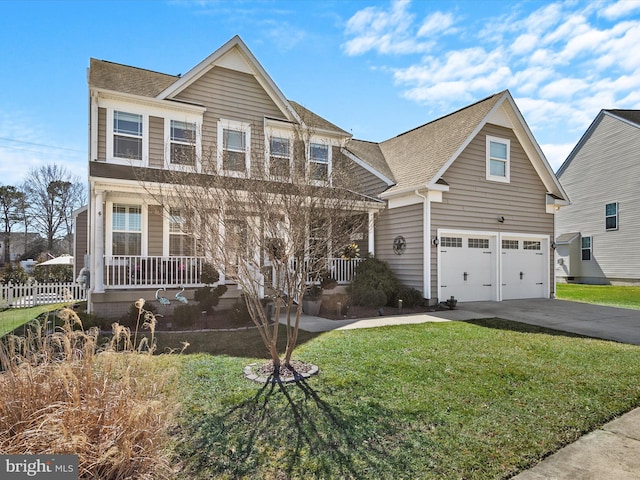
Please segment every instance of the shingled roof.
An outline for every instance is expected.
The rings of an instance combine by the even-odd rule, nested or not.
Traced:
[[[180,78],[179,76],[160,73],[135,67],[128,66],[107,61],[90,58],[89,83],[89,87],[149,97],[154,97]]]
[[[640,126],[640,110],[611,109],[605,111],[623,119],[636,124]]]
[[[360,159],[392,181],[395,182],[392,172],[380,148],[380,144],[378,143],[354,139],[351,139],[346,146],[346,149]]]
[[[350,136],[350,133],[349,133],[323,118],[294,101],[288,100],[289,103],[294,109],[303,122],[315,129],[331,131]]]

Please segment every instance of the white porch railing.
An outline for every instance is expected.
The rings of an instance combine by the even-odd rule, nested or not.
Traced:
[[[160,287],[171,286],[179,286],[191,287],[200,285],[200,279],[205,258],[201,257],[179,256],[166,257],[156,256],[104,256],[104,288]]]
[[[30,307],[47,304],[76,302],[86,300],[86,290],[83,284],[73,283],[52,283],[12,284],[0,285],[0,306],[4,308],[11,308]]]
[[[203,265],[207,259],[203,257],[163,257],[153,256],[149,257],[135,256],[105,256],[104,273],[104,287],[113,289],[136,288],[156,288],[170,286],[176,286],[193,287],[201,285],[200,280]],[[327,267],[332,278],[342,285],[349,284],[354,277],[355,268],[364,259],[358,258],[353,259],[327,258]],[[312,283],[313,279],[309,278],[307,283]]]

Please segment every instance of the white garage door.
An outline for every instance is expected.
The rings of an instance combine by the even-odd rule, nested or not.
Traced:
[[[540,298],[548,295],[547,263],[548,261],[546,243],[540,240],[504,236],[502,240],[501,264],[502,268],[501,282],[502,286],[502,299]]]
[[[508,235],[490,232],[484,235],[463,234],[442,232],[439,239],[439,267],[440,299],[445,300],[453,296],[460,301],[483,301],[503,299],[536,298],[548,298],[548,240],[531,236]]]
[[[443,300],[453,296],[460,301],[481,301],[497,299],[496,258],[496,238],[491,236],[451,235],[443,235],[440,239],[440,295]]]

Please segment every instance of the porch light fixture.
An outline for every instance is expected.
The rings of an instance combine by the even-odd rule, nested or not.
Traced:
[[[550,245],[551,249],[555,250],[557,245],[555,241],[551,241]]]
[[[433,238],[432,243],[434,246],[438,246],[439,244],[439,240],[437,236]]]
[[[499,216],[497,219],[499,223],[504,223],[505,219],[504,216]]]

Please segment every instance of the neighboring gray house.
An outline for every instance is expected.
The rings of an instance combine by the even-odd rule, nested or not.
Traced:
[[[9,256],[10,262],[15,262],[22,257],[27,250],[36,242],[43,238],[37,233],[11,232],[9,235],[9,250],[10,248]],[[4,264],[6,244],[6,233],[0,233],[0,265]],[[23,257],[22,260],[26,260]]]
[[[595,284],[632,284],[640,282],[640,199],[638,192],[640,185],[640,110],[600,110],[597,116],[556,174],[571,200],[571,205],[563,208],[556,216],[556,273],[558,281]]]
[[[378,144],[352,139],[349,133],[287,99],[237,35],[183,76],[173,76],[99,60],[92,59],[89,72],[90,106],[89,207],[76,218],[86,224],[87,236],[77,234],[76,259],[86,250],[90,275],[90,309],[99,314],[117,316],[139,297],[152,299],[154,291],[168,282],[192,288],[199,286],[199,278],[180,276],[175,266],[194,265],[203,260],[172,242],[172,217],[140,188],[139,175],[180,167],[171,158],[174,127],[193,125],[219,152],[230,148],[222,136],[251,139],[254,148],[238,144],[234,151],[246,161],[230,172],[220,160],[219,174],[251,178],[255,168],[268,167],[270,134],[286,144],[300,118],[312,119],[317,128],[309,144],[325,146],[323,157],[314,159],[330,173],[332,162],[347,160],[359,182],[358,191],[368,196],[361,213],[369,216],[369,229],[356,238],[362,253],[369,252],[387,261],[405,284],[419,290],[432,304],[452,296],[464,301],[554,296],[551,244],[554,234],[554,214],[567,198],[508,91],[501,92],[444,117]],[[143,274],[150,264],[163,275]],[[118,153],[123,146],[134,150],[135,155]],[[203,148],[197,138],[195,148]]]

